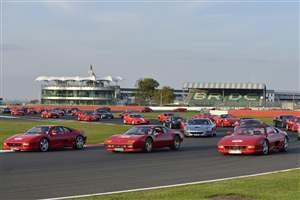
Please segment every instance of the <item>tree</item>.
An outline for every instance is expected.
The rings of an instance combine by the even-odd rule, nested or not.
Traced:
[[[174,90],[173,88],[166,86],[163,87],[163,88],[156,91],[155,94],[155,99],[156,103],[162,106],[163,105],[169,104],[174,102],[175,97]]]
[[[139,104],[143,104],[151,102],[155,94],[156,89],[159,85],[159,84],[155,79],[149,78],[145,78],[143,79],[139,79],[137,82],[137,92],[136,94],[137,102],[139,102]]]

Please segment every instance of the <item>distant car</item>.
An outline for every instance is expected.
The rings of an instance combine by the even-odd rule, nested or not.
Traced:
[[[15,135],[8,138],[4,141],[3,148],[5,150],[33,151],[40,151],[44,152],[50,149],[58,149],[68,147],[76,149],[83,149],[86,141],[86,137],[84,133],[75,129],[69,128],[62,126],[35,126],[29,130],[24,133]]]
[[[185,120],[181,117],[177,116],[172,116],[170,117],[163,122],[163,126],[173,129],[184,129],[185,124]]]
[[[99,121],[100,119],[101,118],[97,115],[93,113],[85,113],[83,114],[79,114],[77,117],[78,121]]]
[[[273,119],[273,125],[276,127],[283,128],[287,128],[287,122],[288,120],[292,120],[296,118],[295,116],[291,115],[281,115]]]
[[[55,112],[60,116],[64,116],[65,115],[65,111],[63,109],[57,108],[52,109],[53,112]]]
[[[82,114],[85,114],[85,112],[81,111],[75,111],[70,115],[77,117]]]
[[[11,115],[14,116],[24,116],[26,113],[21,109],[12,109],[11,111]]]
[[[175,112],[187,112],[187,109],[185,108],[176,108],[172,111]]]
[[[98,110],[94,112],[94,114],[99,116],[100,119],[113,119],[114,117],[112,113],[108,111],[104,110]]]
[[[29,115],[33,115],[38,114],[38,111],[36,109],[32,108],[28,108],[26,114]]]
[[[154,149],[168,147],[174,150],[179,150],[183,141],[183,135],[180,133],[164,127],[159,125],[144,125],[140,126],[136,126],[130,129],[126,132],[122,134],[118,135],[111,136],[111,137],[105,140],[104,144],[107,151],[131,152],[136,151],[141,151],[150,152]]]
[[[149,107],[145,107],[141,109],[141,112],[153,112],[153,110]]]
[[[166,121],[164,120],[166,120],[170,117],[174,116],[174,113],[163,113],[158,116],[158,120],[162,123]]]
[[[78,108],[69,108],[71,109],[68,109],[67,108],[66,113],[71,115],[76,112],[79,112],[81,110]]]
[[[184,135],[187,136],[216,136],[216,126],[210,119],[206,118],[196,118],[188,121],[184,129]]]
[[[96,112],[99,111],[103,111],[104,110],[108,112],[111,112],[111,108],[109,107],[100,107],[95,110]]]
[[[3,114],[11,114],[11,109],[8,107],[6,107],[2,109],[1,112]]]
[[[293,120],[288,120],[287,123],[287,130],[294,131],[292,132],[297,132],[299,127],[300,127],[300,117],[296,117],[298,118],[294,118]]]
[[[59,114],[57,112],[51,111],[44,111],[41,113],[41,117],[44,118],[59,118]]]
[[[218,143],[218,151],[222,154],[253,154],[260,153],[265,155],[270,153],[272,151],[287,151],[288,147],[288,136],[286,132],[280,130],[269,125],[261,124],[263,125],[242,126],[237,128],[234,133],[228,132],[226,136],[221,139]]]
[[[131,114],[129,115],[124,116],[123,121],[124,124],[141,125],[139,124],[149,124],[150,122],[149,120],[145,119],[142,115],[138,114]]]
[[[239,124],[240,119],[236,117],[229,114],[222,114],[219,116],[214,117],[214,121],[215,121],[217,127],[232,127],[236,125],[238,122]]]
[[[121,113],[120,112],[119,117],[122,119],[126,116],[130,114],[134,114],[136,112],[130,111],[126,111]]]

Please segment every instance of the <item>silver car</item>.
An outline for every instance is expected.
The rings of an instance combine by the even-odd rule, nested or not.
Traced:
[[[209,119],[203,118],[199,118],[201,119],[193,119],[188,121],[184,131],[185,136],[216,136],[216,125]]]

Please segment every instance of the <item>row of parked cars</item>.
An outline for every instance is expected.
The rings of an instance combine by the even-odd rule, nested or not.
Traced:
[[[227,135],[221,138],[217,145],[217,150],[222,154],[256,154],[258,153],[266,155],[273,151],[287,151],[289,138],[286,132],[270,125],[265,124],[256,119],[241,119],[239,125],[236,125],[233,132],[227,132]],[[171,129],[162,125],[140,125],[138,126],[134,126],[123,134],[114,135],[106,139],[104,144],[107,151],[120,152],[128,152],[141,151],[150,152],[154,149],[168,147],[174,150],[179,150],[184,139],[184,132]],[[68,148],[83,149],[87,139],[84,132],[63,126],[35,126],[24,133],[15,135],[8,138],[4,141],[3,148],[5,150],[38,150],[43,152],[52,149]],[[208,120],[208,118],[196,118],[189,120],[188,124],[191,125]],[[190,132],[194,132],[203,133],[194,130]],[[184,131],[188,130],[187,127]]]

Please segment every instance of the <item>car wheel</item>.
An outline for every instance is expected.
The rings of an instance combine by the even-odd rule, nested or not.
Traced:
[[[147,138],[145,143],[145,147],[144,148],[145,152],[150,153],[152,151],[153,147],[153,140],[151,138]]]
[[[84,142],[85,144],[84,139],[82,136],[77,136],[75,140],[75,149],[83,149],[84,147]]]
[[[287,152],[288,150],[288,140],[286,136],[284,139],[282,150],[283,152]]]
[[[262,147],[262,151],[263,155],[265,155],[269,154],[269,145],[267,141],[268,140],[264,140]]]
[[[39,148],[41,152],[45,152],[48,151],[49,147],[49,142],[46,138],[42,138],[40,141],[39,146]]]
[[[213,131],[212,133],[212,137],[215,137],[216,135],[216,131]]]
[[[174,138],[173,145],[171,147],[172,150],[179,150],[181,146],[181,142],[179,137],[177,134]]]

